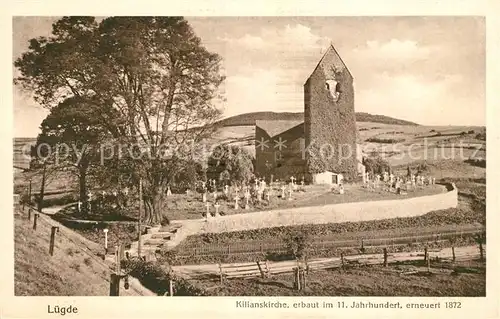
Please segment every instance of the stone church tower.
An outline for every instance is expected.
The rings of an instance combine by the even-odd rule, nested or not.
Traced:
[[[339,173],[350,180],[356,178],[358,169],[358,161],[356,139],[357,134],[354,101],[353,77],[333,46],[330,46],[304,85],[304,122],[306,171],[309,177],[326,172]]]

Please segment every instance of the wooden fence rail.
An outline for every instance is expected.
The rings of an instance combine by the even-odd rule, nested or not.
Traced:
[[[331,237],[326,240],[313,240],[312,247],[317,250],[348,249],[365,248],[392,247],[402,246],[410,244],[424,243],[433,242],[437,243],[446,241],[452,238],[476,234],[484,232],[484,226],[480,225],[469,225],[454,228],[448,226],[440,230],[437,228],[434,230],[440,232],[408,234],[399,235],[395,237],[375,238],[359,238],[347,240],[332,240]],[[282,242],[248,241],[250,242],[239,242],[226,245],[220,245],[214,244],[197,247],[191,247],[183,248],[182,253],[177,255],[179,257],[206,256],[221,255],[230,255],[264,253],[287,253],[287,246]]]
[[[340,268],[346,266],[376,265],[380,264],[384,265],[402,262],[421,260],[426,260],[429,268],[431,259],[439,258],[442,260],[452,260],[451,253],[445,253],[441,250],[431,250],[426,248],[424,252],[412,252],[373,254],[352,255],[299,262],[294,260],[290,261],[275,262],[261,261],[239,264],[218,264],[220,279],[223,283],[225,279],[267,276],[293,272],[297,268],[305,269],[308,272],[329,269]],[[476,259],[480,257],[479,251],[476,253],[469,251],[457,253],[455,261]]]

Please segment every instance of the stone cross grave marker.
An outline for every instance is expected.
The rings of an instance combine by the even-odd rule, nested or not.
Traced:
[[[296,177],[292,176],[290,178],[292,185],[294,184],[295,178]]]
[[[105,228],[103,230],[105,238],[104,239],[104,247],[107,252],[108,246],[108,230],[109,229]]]
[[[220,204],[216,203],[215,202],[214,208],[215,206],[215,217],[220,217],[219,210]]]

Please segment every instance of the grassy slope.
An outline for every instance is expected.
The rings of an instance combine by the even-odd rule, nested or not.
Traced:
[[[42,296],[109,296],[109,283],[110,269],[97,257],[92,258],[80,247],[86,247],[95,252],[100,249],[97,245],[85,240],[60,224],[60,233],[56,235],[54,255],[50,256],[48,252],[50,233],[50,228],[47,217],[41,215],[36,232],[32,228],[32,221],[27,221],[26,214],[23,216],[15,215],[15,295]],[[122,287],[120,291],[121,295],[155,295],[137,284],[137,280],[131,278],[131,289],[127,290]],[[74,242],[67,239],[63,234],[70,237]],[[53,221],[52,225],[59,225]]]

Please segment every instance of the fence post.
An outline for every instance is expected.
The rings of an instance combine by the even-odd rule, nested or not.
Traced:
[[[427,261],[428,257],[428,249],[426,246],[424,249],[424,262]]]
[[[172,280],[170,278],[169,281],[169,294],[172,298],[174,295],[174,293],[173,288],[174,284]]]
[[[344,269],[344,254],[345,253],[341,252],[341,269]]]
[[[120,245],[115,245],[115,271],[118,275],[119,274],[121,269],[120,258],[120,251],[119,251],[121,247]]]
[[[427,270],[429,274],[430,272],[430,259],[431,259],[429,255],[427,258]]]
[[[259,270],[261,274],[261,277],[264,278],[265,278],[265,276],[264,271],[263,271],[261,266],[258,260],[256,262]]]
[[[57,231],[58,233],[59,227],[55,226],[52,226],[51,228],[51,232],[49,248],[49,252],[50,256],[53,256],[55,240],[55,235]]]
[[[483,244],[481,240],[479,243],[480,256],[480,260],[483,261],[484,261],[484,253]]]
[[[118,274],[112,273],[110,276],[110,296],[119,296],[120,275]]]
[[[302,273],[302,277],[303,281],[302,286],[304,290],[306,287],[306,282],[307,284],[306,277],[306,273],[303,269]]]
[[[451,247],[452,251],[452,261],[455,262],[456,260],[455,249],[454,245]]]
[[[34,214],[34,217],[33,230],[36,230],[37,228],[37,222],[39,215],[38,211],[37,213]]]
[[[29,206],[28,211],[28,220],[31,220],[31,216],[32,210]]]
[[[220,277],[220,281],[222,285],[223,282],[223,272],[221,263],[219,263]]]
[[[384,258],[384,267],[387,267],[388,259],[387,247],[386,249],[385,246],[383,250]]]

